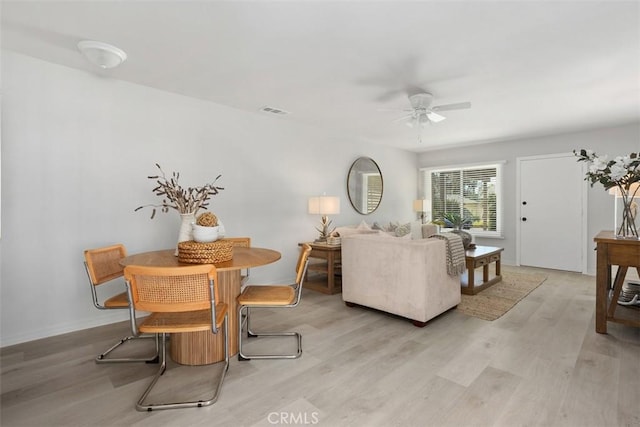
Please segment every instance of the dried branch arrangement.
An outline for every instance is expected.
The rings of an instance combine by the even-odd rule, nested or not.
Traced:
[[[149,176],[147,177],[156,181],[158,185],[152,190],[156,195],[163,198],[162,204],[151,204],[140,206],[134,210],[137,211],[147,207],[153,208],[151,216],[151,220],[155,217],[156,209],[160,208],[162,212],[167,212],[171,209],[176,209],[180,214],[191,213],[196,213],[200,209],[207,209],[210,197],[215,195],[225,188],[214,185],[222,175],[218,175],[213,182],[200,187],[190,187],[185,190],[179,183],[180,174],[176,172],[172,172],[171,178],[168,178],[160,166],[156,163],[157,168],[160,170],[161,175]]]

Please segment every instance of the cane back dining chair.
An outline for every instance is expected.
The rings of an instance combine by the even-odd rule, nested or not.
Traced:
[[[219,298],[217,272],[215,266],[208,264],[174,267],[156,267],[132,265],[125,267],[124,274],[130,302],[131,318],[131,327],[134,332],[159,334],[161,338],[160,368],[136,404],[136,409],[142,411],[151,411],[155,409],[166,409],[207,406],[216,402],[229,365],[227,305]],[[214,334],[222,333],[224,341],[224,361],[215,364],[223,363],[223,368],[215,387],[212,396],[198,400],[163,403],[144,403],[147,397],[167,368],[167,334],[208,331]],[[145,320],[138,325],[136,319],[136,311],[152,312]]]
[[[302,353],[302,338],[299,332],[255,332],[250,329],[250,317],[251,309],[258,308],[289,308],[296,307],[300,302],[303,283],[312,246],[303,244],[296,266],[296,282],[291,285],[269,285],[257,286],[251,285],[246,287],[237,298],[238,306],[238,318],[240,322],[238,333],[238,341],[239,345],[238,360],[263,359],[292,359],[300,357]],[[264,337],[277,337],[290,336],[295,337],[297,344],[297,352],[290,354],[247,354],[243,349],[243,331],[246,324],[247,338]]]
[[[98,294],[97,287],[123,277],[123,268],[118,262],[126,256],[126,250],[123,244],[116,244],[94,249],[89,249],[84,251],[84,263],[88,277],[94,306],[99,310],[122,309],[129,309],[129,304],[126,289],[122,292],[100,302]],[[121,339],[105,351],[97,356],[95,360],[98,363],[142,362],[150,363],[158,363],[159,347],[156,335],[146,336],[140,336],[130,335]],[[128,357],[114,357],[108,358],[108,355],[117,348],[126,343],[139,338],[151,339],[155,339],[155,350],[152,355],[140,358]]]
[[[251,247],[251,241],[250,237],[228,237],[224,240],[230,240],[234,247]],[[241,273],[241,285],[245,285],[249,278],[250,273],[250,269],[248,268]]]

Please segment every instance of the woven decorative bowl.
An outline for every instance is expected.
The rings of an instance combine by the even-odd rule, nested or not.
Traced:
[[[191,240],[178,243],[178,262],[194,264],[213,264],[231,260],[233,257],[233,242],[225,239],[207,243],[198,242]]]

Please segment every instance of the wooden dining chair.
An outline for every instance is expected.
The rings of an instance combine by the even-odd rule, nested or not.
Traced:
[[[216,267],[210,264],[195,265],[175,267],[156,267],[132,265],[125,267],[124,274],[130,302],[131,318],[131,328],[134,333],[152,333],[161,336],[160,368],[136,404],[136,409],[142,411],[151,411],[155,409],[167,409],[208,406],[217,401],[229,364],[228,319],[227,304],[220,300]],[[222,331],[224,342],[224,355],[223,368],[218,380],[215,384],[213,395],[204,399],[164,403],[144,403],[147,397],[167,368],[167,334],[193,332],[210,331],[215,335]],[[138,325],[136,319],[136,311],[152,312],[145,320]]]
[[[226,240],[232,241],[234,247],[251,247],[251,241],[250,237],[227,237]],[[241,285],[245,285],[249,278],[250,273],[250,269],[248,268],[241,273]]]
[[[251,309],[258,308],[289,308],[296,307],[300,302],[304,278],[306,273],[311,246],[307,244],[303,244],[296,266],[296,282],[291,285],[277,285],[247,286],[237,298],[238,306],[238,317],[240,324],[238,330],[238,342],[239,349],[238,360],[263,359],[292,359],[300,357],[302,353],[302,338],[299,332],[253,332],[250,327],[250,317]],[[247,338],[262,337],[273,337],[294,336],[297,341],[297,352],[290,354],[246,354],[243,349],[243,331],[246,324]]]
[[[129,303],[126,290],[108,298],[101,302],[97,291],[98,287],[123,277],[123,267],[119,264],[120,260],[126,256],[126,249],[122,243],[84,251],[84,264],[89,280],[93,304],[98,310],[129,309]],[[141,336],[127,335],[95,358],[96,363],[111,363],[136,362],[157,363],[159,359],[159,346],[157,337],[153,335],[145,335]],[[126,357],[114,357],[108,358],[109,354],[117,348],[126,343],[140,338],[155,339],[155,350],[153,354],[142,358]]]

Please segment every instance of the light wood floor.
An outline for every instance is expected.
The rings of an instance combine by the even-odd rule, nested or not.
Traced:
[[[157,368],[153,364],[95,365],[93,357],[129,330],[126,322],[27,343],[1,349],[1,426],[261,426],[284,425],[362,426],[640,426],[640,329],[610,323],[607,336],[594,333],[595,278],[572,273],[534,269],[525,270],[545,273],[549,278],[501,319],[491,322],[468,317],[453,309],[419,329],[407,321],[367,309],[345,307],[339,295],[328,296],[306,290],[300,307],[256,316],[264,324],[275,328],[295,328],[303,333],[304,356],[296,360],[255,360],[242,363],[233,358],[218,402],[211,407],[137,413],[133,406]],[[166,392],[160,387],[158,395],[180,392],[199,393],[219,372],[218,366],[194,367],[172,366],[160,383],[171,385]],[[505,266],[506,271],[518,269]]]

